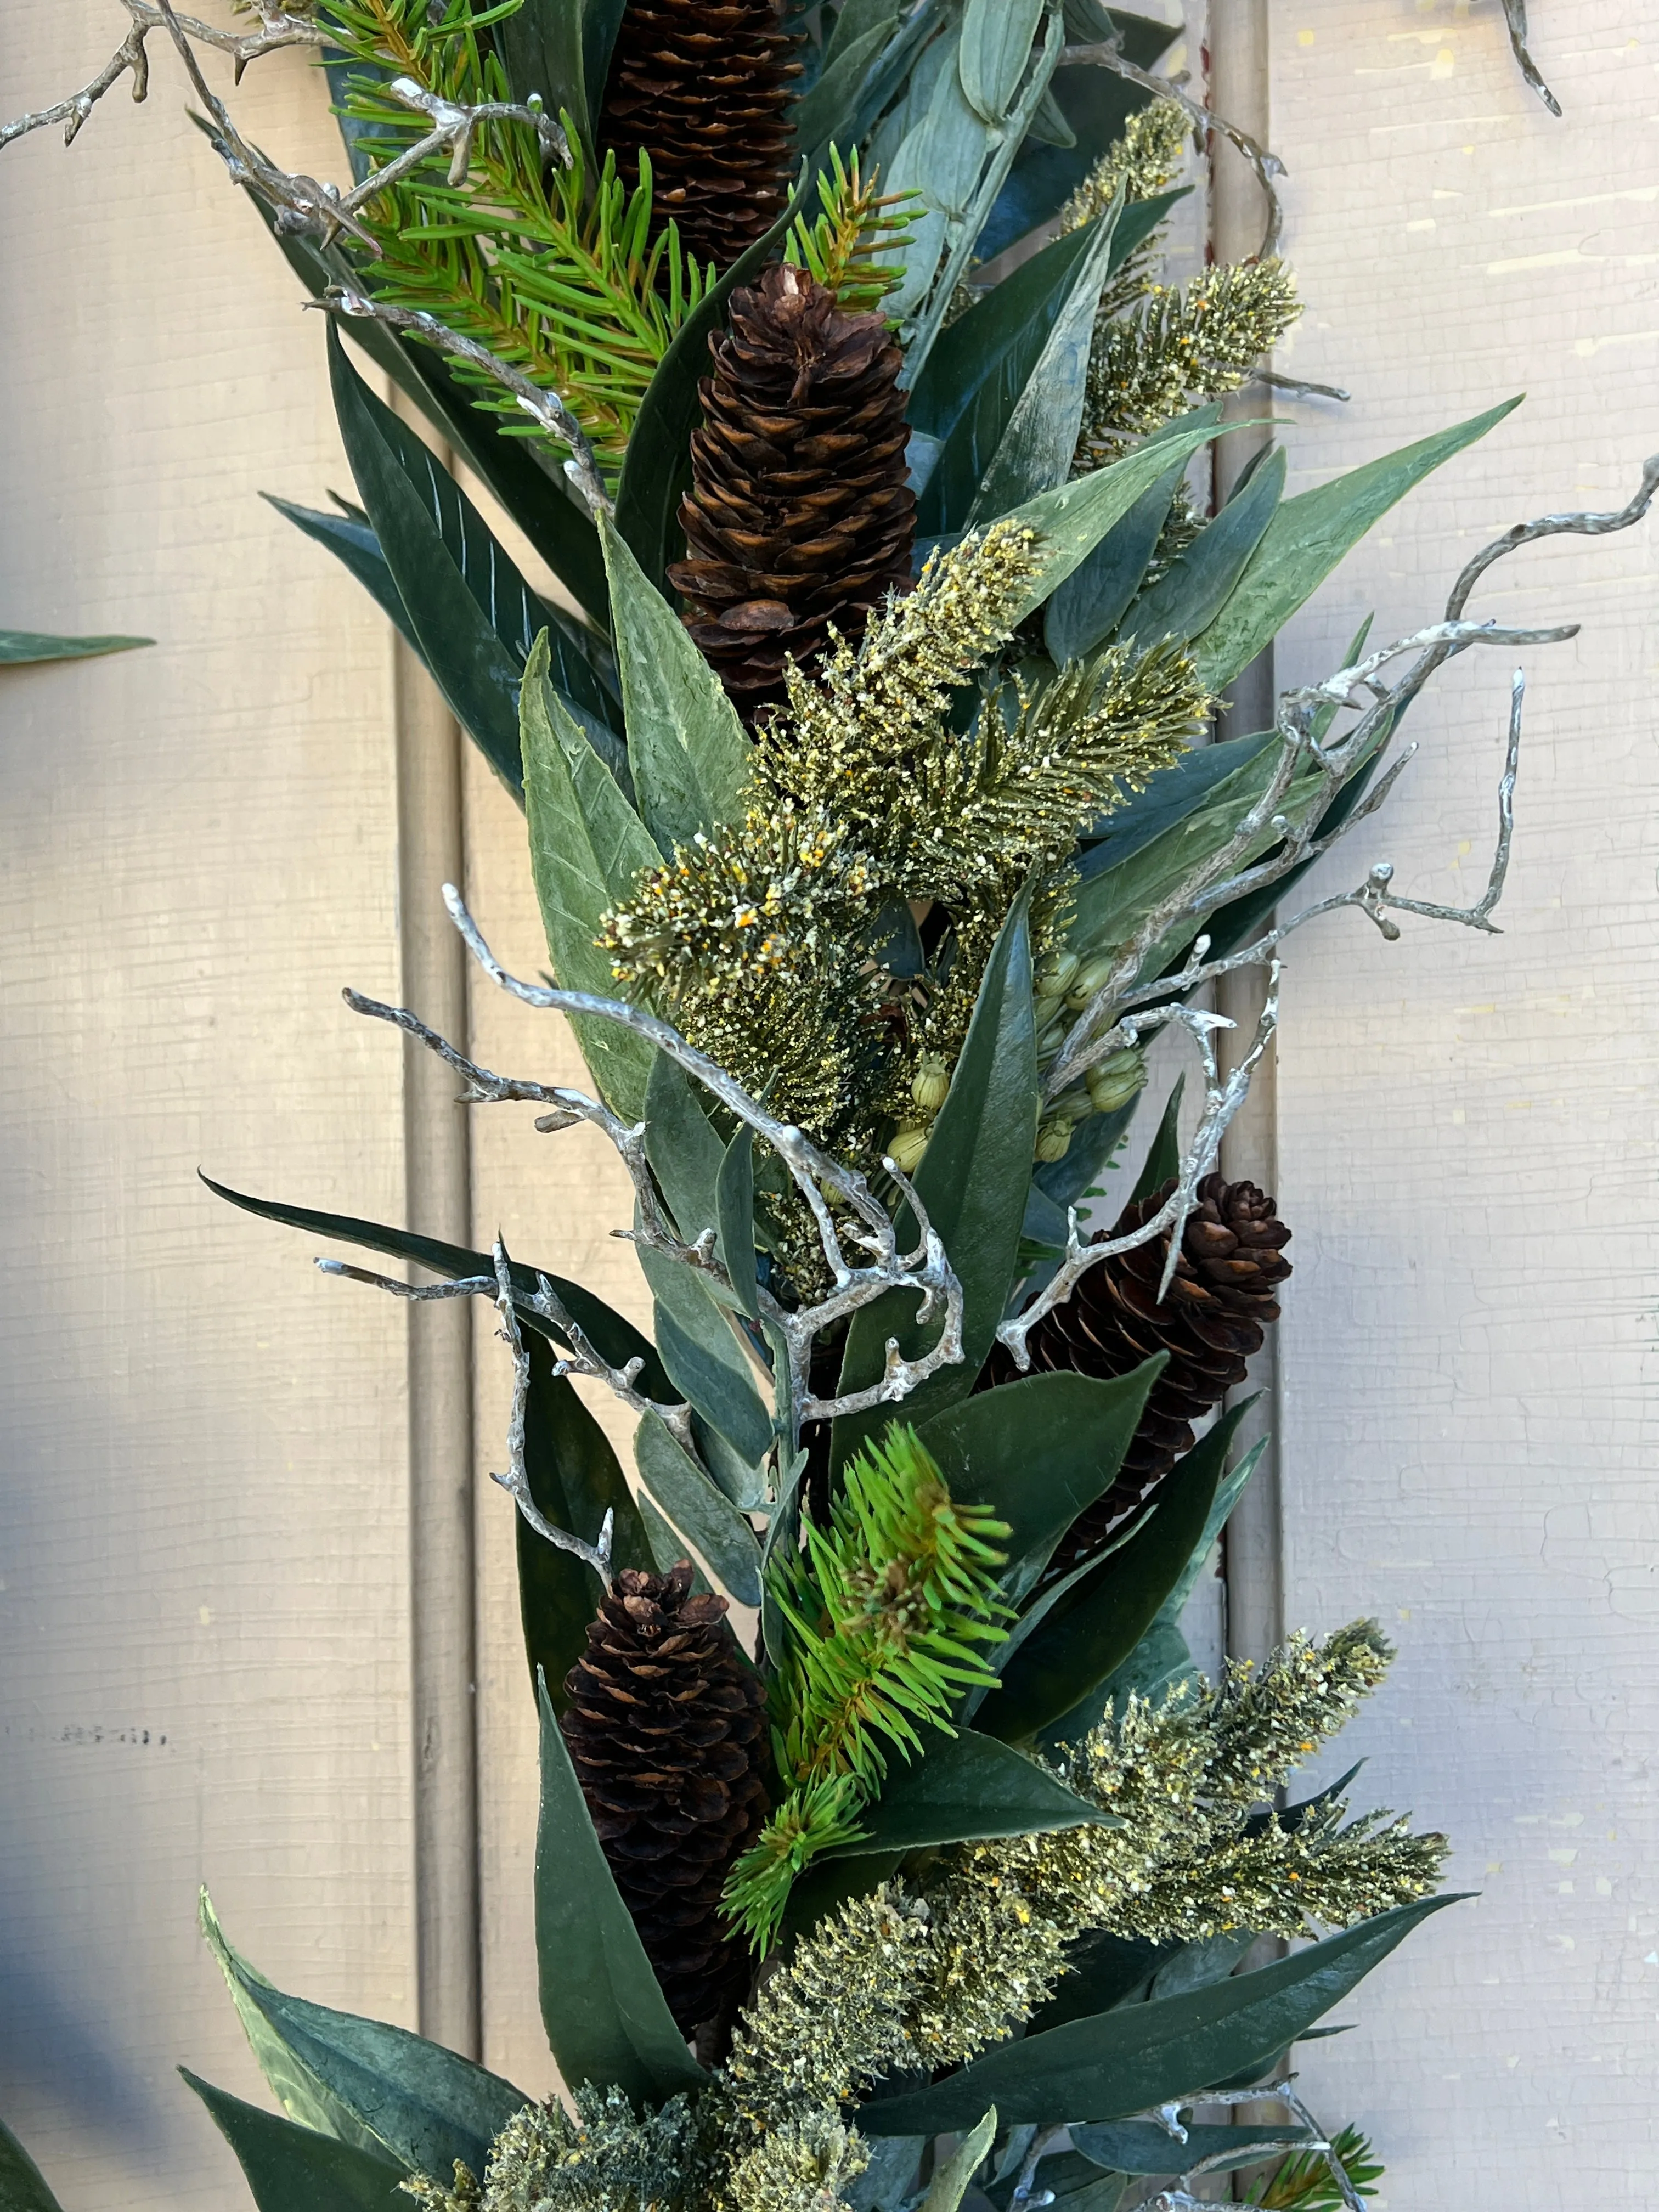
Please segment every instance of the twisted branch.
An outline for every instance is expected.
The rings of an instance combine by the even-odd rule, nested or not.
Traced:
[[[1563,112],[1559,102],[1540,74],[1529,52],[1528,43],[1527,0],[1502,0],[1511,49],[1526,82],[1553,116],[1560,117]]]

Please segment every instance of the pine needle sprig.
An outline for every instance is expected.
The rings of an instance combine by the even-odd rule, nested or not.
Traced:
[[[569,117],[562,118],[571,163],[546,169],[538,133],[512,118],[483,120],[468,143],[466,169],[459,177],[441,154],[368,201],[359,217],[381,251],[362,279],[386,304],[428,312],[567,401],[614,475],[647,385],[678,331],[713,276],[683,252],[673,223],[652,238],[652,183],[647,162],[631,189],[617,175],[613,158],[593,177]],[[363,128],[358,145],[381,167],[426,133],[428,120],[388,94],[386,78],[403,75],[441,99],[468,106],[513,98],[501,61],[488,44],[488,27],[516,9],[518,0],[470,15],[464,0],[428,10],[424,0],[327,0],[326,26],[351,64],[344,112]],[[461,365],[454,373],[477,388],[479,404],[504,416],[511,435],[546,436],[497,386]]]
[[[913,201],[920,210],[920,196],[915,192],[877,196],[878,172],[872,171],[866,183],[861,177],[858,153],[844,164],[839,148],[830,147],[830,173],[818,176],[818,191],[823,210],[810,225],[805,214],[797,218],[789,236],[784,257],[836,295],[842,307],[850,312],[873,312],[903,278],[902,266],[880,263],[876,257],[902,243],[916,215],[902,211]]]
[[[1346,2200],[1324,2153],[1308,2151],[1290,2154],[1263,2179],[1257,2183],[1246,2202],[1265,2212],[1342,2212]],[[1354,2193],[1360,2197],[1374,2197],[1385,2169],[1367,2137],[1358,2129],[1349,2124],[1331,2139],[1330,2154],[1341,2166]]]
[[[777,1926],[793,1879],[816,1855],[858,1839],[857,1812],[879,1789],[892,1750],[908,1758],[922,1750],[924,1727],[952,1734],[949,1715],[969,1688],[995,1685],[981,1653],[1006,1638],[1011,1613],[999,1596],[995,1577],[1006,1557],[996,1547],[1009,1528],[983,1507],[958,1504],[913,1429],[895,1424],[846,1468],[826,1526],[805,1521],[802,1549],[776,1556],[768,1589],[787,1627],[790,1655],[774,1681],[775,1760],[789,1791],[754,1847],[737,1863],[726,1891],[726,1909],[763,1954]]]

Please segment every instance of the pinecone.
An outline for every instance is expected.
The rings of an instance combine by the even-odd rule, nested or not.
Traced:
[[[617,37],[599,128],[600,149],[615,151],[619,172],[630,185],[638,180],[640,152],[648,155],[652,173],[653,224],[676,222],[683,247],[696,259],[726,267],[772,226],[787,202],[790,177],[789,83],[799,72],[793,36],[781,29],[780,0],[628,0]]]
[[[734,1860],[757,1834],[767,1813],[765,1696],[757,1674],[742,1660],[720,1596],[692,1594],[692,1570],[684,1561],[665,1576],[623,1570],[588,1632],[588,1647],[565,1680],[570,1703],[560,1723],[602,1847],[677,2023],[687,2036],[721,2014],[746,1985],[749,1962],[745,1944],[728,1934],[719,1909],[722,1886]]]
[[[823,650],[830,623],[853,644],[861,638],[869,611],[910,579],[915,501],[908,482],[902,355],[880,313],[844,310],[833,293],[799,268],[780,264],[730,298],[728,331],[710,339],[714,373],[700,387],[704,422],[692,439],[693,488],[680,508],[690,556],[667,572],[685,600],[687,627],[745,719],[782,697],[785,659],[808,665]]]
[[[1079,1279],[1069,1300],[1044,1316],[1027,1340],[1034,1371],[1070,1370],[1108,1379],[1123,1375],[1162,1349],[1170,1354],[1112,1488],[1075,1522],[1055,1556],[1054,1571],[1067,1569],[1097,1548],[1114,1525],[1194,1443],[1193,1424],[1246,1377],[1248,1361],[1264,1342],[1265,1326],[1280,1315],[1273,1290],[1292,1272],[1282,1252],[1291,1234],[1275,1214],[1273,1200],[1249,1182],[1229,1183],[1217,1172],[1198,1186],[1199,1206],[1187,1221],[1174,1280],[1162,1305],[1157,1296],[1170,1245],[1170,1233],[1094,1266]],[[1109,1236],[1126,1235],[1156,1213],[1175,1189],[1173,1180],[1125,1209]],[[1018,1378],[1012,1355],[999,1346],[981,1379],[981,1389]]]

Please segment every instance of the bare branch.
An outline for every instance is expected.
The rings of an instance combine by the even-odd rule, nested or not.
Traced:
[[[1276,252],[1282,231],[1283,212],[1274,180],[1286,173],[1284,163],[1243,131],[1197,102],[1184,91],[1185,72],[1168,79],[1144,70],[1129,62],[1121,52],[1120,36],[1093,44],[1065,47],[1060,58],[1060,67],[1089,64],[1102,66],[1146,91],[1180,106],[1200,130],[1218,131],[1242,153],[1255,171],[1268,205],[1268,220],[1258,256],[1265,259]]]
[[[143,0],[120,0],[130,19],[129,31],[108,62],[80,89],[47,108],[22,115],[0,127],[0,149],[33,131],[64,124],[65,145],[71,145],[98,101],[128,74],[131,74],[133,102],[143,103],[149,90],[149,59],[145,42],[151,33],[165,27],[167,10]],[[321,46],[325,36],[317,23],[275,7],[260,7],[261,30],[244,36],[220,30],[188,16],[175,19],[185,35],[232,57],[238,82],[249,62],[278,48],[295,46]]]
[[[613,509],[593,449],[574,414],[556,391],[540,386],[481,343],[456,332],[428,313],[390,306],[345,284],[330,285],[320,301],[305,303],[340,316],[376,321],[391,329],[411,335],[440,352],[465,362],[512,393],[519,407],[547,434],[571,447],[564,471],[592,514]],[[330,203],[339,214],[344,204]]]
[[[1530,54],[1528,45],[1527,0],[1502,0],[1512,51],[1526,82],[1552,113],[1559,118],[1563,112],[1561,106],[1540,72]]]
[[[491,1477],[509,1493],[526,1522],[547,1541],[581,1560],[599,1576],[606,1590],[610,1589],[614,1512],[607,1508],[596,1545],[592,1545],[547,1521],[533,1501],[526,1464],[526,1423],[532,1369],[530,1356],[519,1324],[508,1261],[504,1244],[498,1235],[494,1248],[498,1312],[501,1320],[501,1334],[512,1349],[516,1373],[509,1428],[509,1471]]]
[[[1252,373],[1249,381],[1295,396],[1325,398],[1344,403],[1351,402],[1352,392],[1342,387],[1293,378],[1267,368],[1259,368]]]

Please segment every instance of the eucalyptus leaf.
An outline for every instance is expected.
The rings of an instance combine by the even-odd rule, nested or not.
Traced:
[[[611,592],[613,635],[628,735],[628,750],[641,816],[664,857],[720,823],[735,821],[752,749],[724,688],[676,615],[647,577],[610,516],[601,515],[599,527]]]
[[[752,1465],[764,1458],[773,1439],[772,1416],[758,1391],[755,1368],[740,1345],[726,1309],[715,1299],[707,1278],[687,1262],[641,1243],[635,1249],[655,1303],[654,1333],[662,1359],[678,1391]]]
[[[1436,469],[1490,431],[1520,404],[1518,397],[1281,503],[1230,598],[1212,623],[1195,640],[1194,653],[1200,679],[1213,690],[1222,688],[1257,655],[1350,550],[1397,501]]]
[[[1459,1899],[1440,1895],[1395,1908],[1258,1970],[1175,1998],[1118,2008],[1000,2045],[945,2081],[893,2098],[871,2100],[859,2109],[859,2125],[866,2134],[886,2136],[966,2128],[994,2100],[1006,2121],[1048,2122],[1062,2112],[1075,2124],[1126,2118],[1245,2074],[1254,2064],[1264,2064],[1346,1996],[1424,1919]]]
[[[761,1601],[760,1550],[750,1525],[703,1470],[696,1465],[656,1413],[647,1413],[641,1421],[635,1437],[635,1456],[641,1480],[654,1502],[685,1540],[696,1547],[732,1598],[745,1607],[757,1607]]]
[[[243,2101],[181,2068],[182,2078],[200,2098],[240,2162],[258,2212],[407,2212],[408,2200],[401,2190],[410,2169],[389,2157],[318,2133]],[[0,2207],[6,2212],[29,2212],[30,2198],[9,2191],[3,2169],[0,2169]]]
[[[1269,731],[1192,747],[1168,767],[1156,771],[1143,790],[1094,825],[1087,836],[1078,868],[1086,881],[1136,856],[1156,838],[1206,805],[1221,784],[1242,768],[1251,765],[1278,742],[1276,732]]]
[[[225,1938],[204,1891],[201,1901],[202,1930],[226,1978],[261,2070],[294,2120],[357,2148],[388,2154],[406,2168],[447,2173],[459,2158],[479,2172],[494,2136],[526,2100],[521,2092],[476,2063],[404,2029],[337,2011],[282,1992],[239,1956]]]
[[[1002,1584],[1008,1601],[1018,1607],[1036,1585],[1060,1539],[1076,1519],[1107,1492],[1116,1477],[1163,1362],[1155,1357],[1124,1377],[1110,1380],[1066,1373],[1030,1375],[969,1397],[921,1425],[920,1437],[941,1469],[954,1497],[987,1506],[1011,1528]]]
[[[1164,574],[1130,607],[1122,624],[1123,640],[1146,647],[1167,638],[1183,644],[1212,623],[1227,601],[1280,503],[1287,466],[1283,447],[1273,449],[1232,498],[1173,562]]]
[[[543,2018],[560,2075],[567,2087],[617,2086],[635,2105],[654,2107],[680,2091],[696,2091],[707,2081],[679,2033],[597,1838],[568,1753],[544,1685],[541,1700],[541,1798],[535,1863],[536,1937]],[[428,2163],[423,2170],[441,2173],[448,2168]]]
[[[1030,57],[1032,43],[1043,13],[1045,0],[965,0],[957,66],[962,88],[969,103],[987,124],[1000,124],[1010,108]]]
[[[718,1229],[717,1250],[744,1311],[757,1321],[760,1315],[754,1233],[754,1150],[752,1128],[745,1125],[736,1133],[721,1162],[717,1187]]]
[[[605,913],[630,894],[638,873],[658,864],[660,856],[642,823],[548,680],[544,641],[538,639],[526,672],[521,696],[521,739],[532,868],[550,957],[561,988],[610,997],[615,990],[609,959],[595,943]],[[629,1030],[589,1016],[572,1022],[585,1057],[606,1102],[628,1121],[638,1121],[644,1109],[653,1048]]]
[[[1080,434],[1092,340],[1100,296],[1111,260],[1115,231],[1122,205],[1121,189],[1117,200],[1091,228],[1088,249],[1078,265],[1063,302],[975,495],[967,520],[969,526],[1004,513],[1017,502],[1066,483],[1069,476]]]
[[[719,1173],[725,1155],[721,1142],[703,1107],[698,1090],[684,1070],[665,1054],[658,1054],[653,1066],[645,1106],[647,1159],[683,1241],[690,1243],[717,1224]]]

